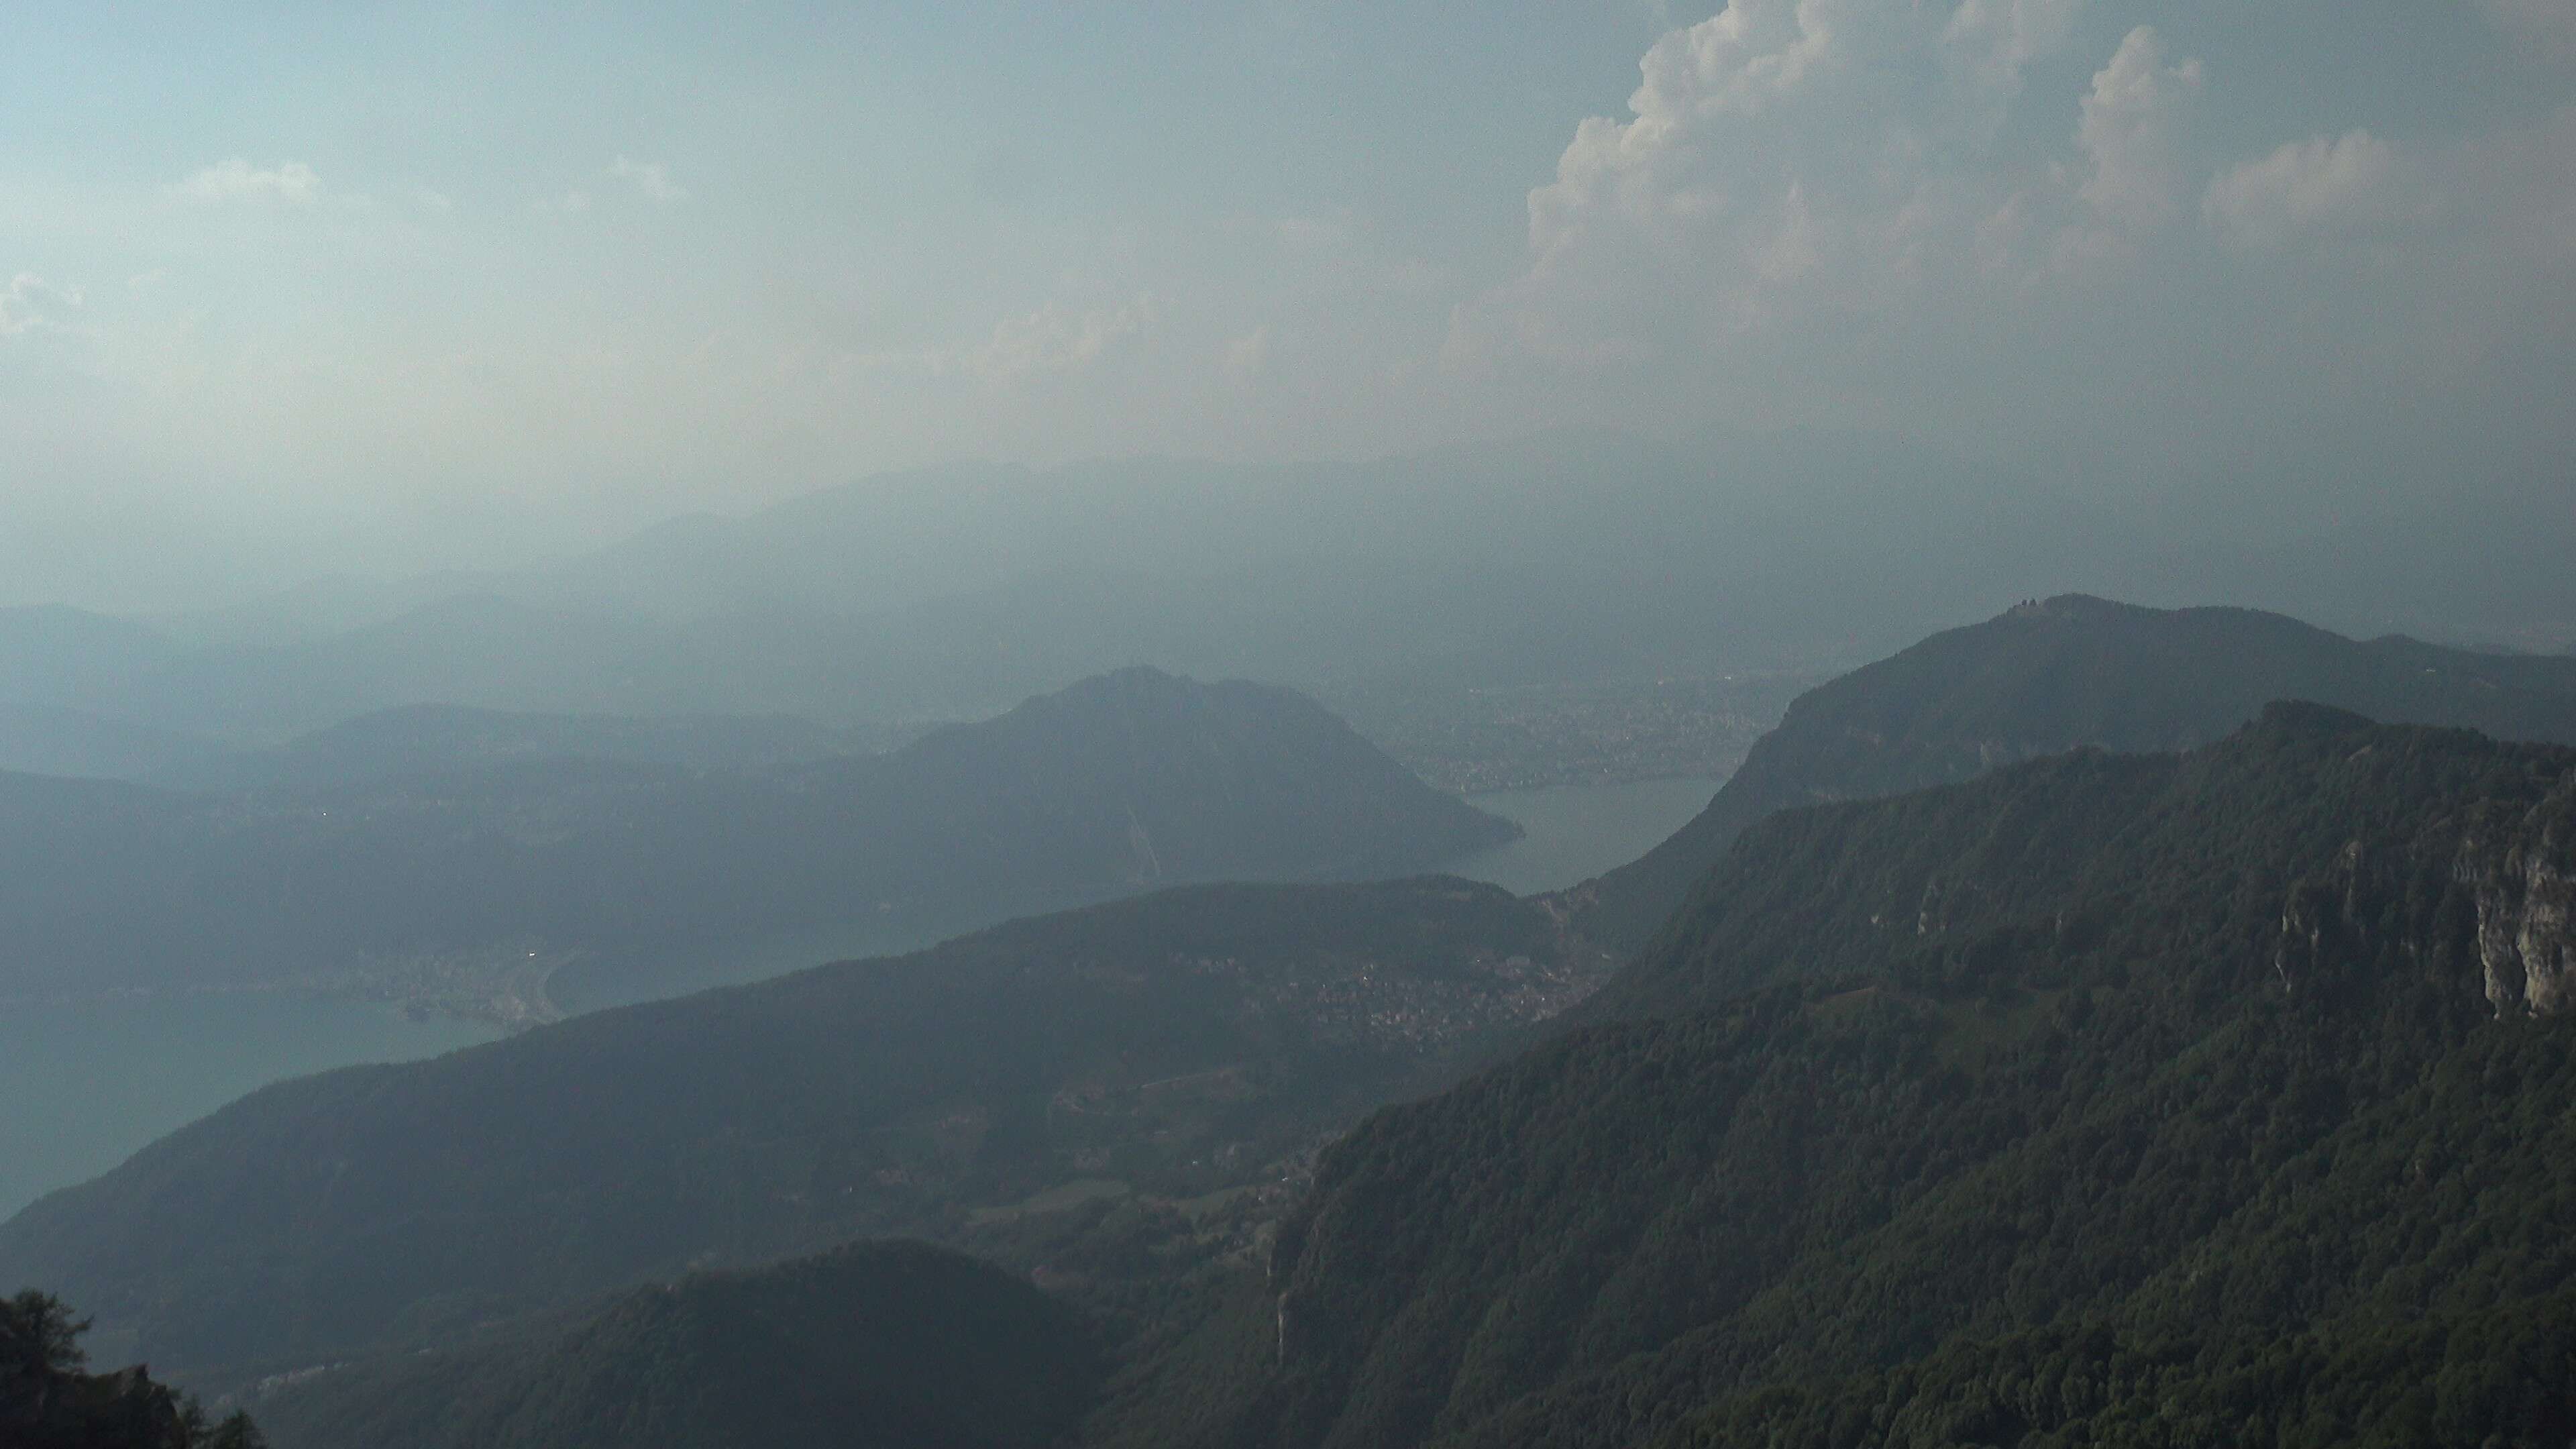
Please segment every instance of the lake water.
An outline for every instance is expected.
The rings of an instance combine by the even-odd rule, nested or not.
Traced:
[[[33,1006],[0,1006],[0,1220],[47,1191],[97,1176],[152,1140],[270,1082],[351,1064],[416,1059],[494,1038],[494,1027],[445,1019],[413,1021],[387,1006],[268,993],[114,999]],[[1450,871],[1526,894],[1571,885],[1640,856],[1698,813],[1718,786],[1713,779],[1686,779],[1497,792],[1474,797],[1474,804],[1523,824],[1526,838],[1453,864]],[[852,954],[854,944],[886,952],[927,942],[818,940],[758,954],[709,979],[664,983],[674,990],[770,974]],[[579,1006],[606,1004],[603,998],[574,993]]]
[[[63,1004],[0,1005],[0,1220],[49,1190],[96,1177],[147,1143],[266,1083],[354,1063],[412,1060],[493,1038],[496,1028],[448,1019],[412,1021],[390,1006],[269,993],[105,999]]]
[[[1522,824],[1527,834],[1521,839],[1448,866],[1451,873],[1504,886],[1517,893],[1530,894],[1574,885],[1634,860],[1664,840],[1704,809],[1722,781],[1702,777],[1599,785],[1562,786],[1487,793],[1469,797],[1474,805]]]

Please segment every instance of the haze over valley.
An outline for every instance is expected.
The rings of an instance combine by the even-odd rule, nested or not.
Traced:
[[[1505,5],[308,7],[230,0],[150,15],[98,6],[13,21],[0,146],[0,1449],[1852,1449],[2267,1449],[2576,1443],[2576,163],[2576,4],[2061,0],[1704,0],[1700,5]]]

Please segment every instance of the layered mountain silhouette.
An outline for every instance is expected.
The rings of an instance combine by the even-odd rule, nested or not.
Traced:
[[[835,965],[741,988],[597,1013],[425,1063],[350,1069],[271,1086],[148,1148],[103,1179],[41,1199],[0,1228],[0,1281],[39,1282],[80,1300],[112,1340],[198,1382],[231,1383],[607,1291],[708,1261],[750,1263],[872,1234],[954,1235],[1052,1192],[1178,1199],[1281,1180],[1276,1165],[1380,1102],[1432,1084],[1445,1064],[1570,1004],[1598,981],[1609,962],[1571,946],[1544,910],[1492,886],[1439,878],[1394,884],[1194,887],[1003,927],[906,958]]]
[[[2214,740],[2252,719],[2268,701],[2296,698],[2330,704],[2385,722],[2466,726],[2500,738],[2576,742],[2576,669],[2567,659],[2444,648],[2397,636],[2360,643],[2280,615],[2227,607],[2160,611],[2074,594],[2025,604],[1978,625],[1947,631],[1808,692],[1755,747],[1702,814],[1652,853],[1570,894],[1584,928],[1624,950],[1641,947],[1747,827],[1776,811],[1823,802],[1885,795],[1958,781],[2015,761],[2087,746],[2130,752],[2180,749]]]
[[[2566,522],[2454,501],[2430,516],[2187,544],[2048,488],[2012,488],[1983,468],[1884,436],[1814,430],[1669,445],[1602,432],[1571,432],[1374,463],[1266,467],[1145,460],[1044,469],[970,464],[864,479],[736,517],[677,518],[586,556],[521,573],[453,573],[384,584],[318,581],[251,604],[139,622],[47,610],[0,611],[0,701],[72,708],[134,725],[255,749],[377,710],[424,702],[542,713],[799,715],[829,724],[984,716],[1014,700],[1126,663],[1299,682],[1322,691],[1428,680],[1450,689],[1639,679],[1862,658],[1987,609],[1997,590],[2044,595],[2077,584],[2168,599],[2228,596],[2370,632],[2440,627],[2557,646],[2576,613]]]
[[[757,1264],[895,1232],[974,1246],[1054,1284],[1117,1359],[1080,1442],[1235,1449],[1436,1445],[2561,1442],[2576,1429],[2576,1263],[2560,1240],[2575,1215],[2576,749],[2369,719],[2327,704],[2238,702],[2306,689],[2525,737],[2564,734],[2568,662],[2346,639],[2244,611],[2157,612],[2064,598],[1940,638],[1808,696],[1747,766],[1747,810],[1625,967],[1591,936],[1605,891],[1523,900],[1463,881],[1192,887],[1011,924],[930,951],[586,1017],[428,1063],[338,1072],[266,1089],[0,1226],[0,1279],[47,1284],[99,1315],[101,1339],[211,1391],[357,1358],[277,1400],[281,1424],[432,1445],[536,1423],[447,1407],[532,1402],[571,1425],[603,1412],[577,1364],[649,1358],[657,1293],[602,1303],[700,1263]],[[1054,760],[1230,758],[1214,723],[1166,735],[1107,702],[1194,686],[1125,674],[1025,707],[1010,729],[910,745],[958,751],[961,779],[1043,778]],[[1229,766],[1179,777],[1178,797],[1262,798]]]
[[[472,758],[443,714],[446,767],[349,779],[400,757],[402,742],[330,740],[289,759],[308,784],[213,796],[94,781],[0,775],[0,917],[14,948],[0,968],[0,994],[256,984],[303,985],[470,1006],[480,997],[537,1008],[558,967],[594,996],[769,956],[820,960],[874,940],[923,940],[1000,919],[1197,879],[1354,879],[1418,870],[1515,835],[1517,828],[1431,789],[1309,699],[1246,682],[1208,685],[1138,668],[1089,680],[980,724],[944,728],[891,753],[732,769],[620,759]]]
[[[0,702],[0,768],[35,774],[98,779],[135,779],[166,770],[183,770],[224,753],[222,745],[181,731],[139,724],[62,705]]]

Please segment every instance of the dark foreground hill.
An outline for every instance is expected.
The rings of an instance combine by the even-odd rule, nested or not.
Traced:
[[[2064,596],[2013,609],[1980,625],[1944,632],[1799,697],[1698,818],[1648,855],[1573,892],[1584,929],[1623,950],[1640,948],[1744,829],[1775,811],[1822,802],[1888,795],[1966,779],[2004,764],[2088,745],[2125,752],[2180,750],[2216,739],[2250,720],[2270,700],[2305,699],[2348,709],[2384,722],[2464,726],[2501,738],[2576,743],[2576,663],[2564,658],[2475,653],[2394,636],[2360,643],[2279,615],[2233,608],[2149,609],[2082,596]]]
[[[1746,835],[1620,992],[1634,1018],[1579,1030],[1428,1102],[1385,1110],[1329,1152],[1264,1276],[1248,1270],[1229,1332],[1269,1360],[1220,1443],[1303,1446],[2563,1444],[2576,1423],[2576,847],[2576,751],[2366,722],[2312,706],[2280,706],[2241,734],[2186,756],[2063,755],[1941,791],[1778,815]]]
[[[329,1370],[259,1401],[260,1419],[279,1449],[684,1449],[1049,1449],[1067,1441],[1092,1400],[1102,1369],[1092,1335],[1071,1311],[1002,1269],[924,1244],[868,1243],[753,1272],[700,1273],[636,1291],[569,1324],[493,1336],[471,1346]]]
[[[153,1145],[96,1182],[50,1195],[0,1227],[0,1281],[54,1285],[98,1314],[102,1341],[210,1388],[417,1341],[706,1264],[758,1262],[873,1234],[959,1238],[1094,1202],[1196,1203],[1184,1238],[1224,1236],[1215,1211],[1246,1188],[1278,1193],[1316,1141],[1437,1072],[1453,1053],[1561,1009],[1598,981],[1607,960],[1572,948],[1543,909],[1490,886],[1439,878],[1364,886],[1201,886],[1003,927],[906,958],[845,963],[743,988],[598,1013],[421,1064],[347,1069],[267,1088]]]
[[[1247,682],[1206,685],[1139,668],[1086,681],[981,724],[947,727],[892,753],[749,770],[548,759],[248,796],[203,797],[101,782],[0,775],[0,993],[269,984],[362,992],[523,1021],[550,1014],[549,987],[610,999],[646,994],[636,983],[753,960],[801,964],[1170,884],[1217,879],[1350,879],[1415,872],[1514,834],[1514,827],[1428,787],[1307,698]]]

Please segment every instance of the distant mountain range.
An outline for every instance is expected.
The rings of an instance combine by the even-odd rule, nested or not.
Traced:
[[[1625,950],[1643,946],[1747,827],[1778,811],[1818,803],[1886,795],[1964,780],[2004,764],[2085,746],[2132,752],[2183,749],[2221,737],[2253,718],[2270,700],[2295,699],[2331,704],[2384,722],[2467,726],[2499,738],[2576,743],[2576,660],[2444,648],[2397,636],[2360,643],[2279,615],[2239,609],[2154,610],[2072,594],[2019,606],[1979,625],[1947,631],[1799,696],[1697,819],[1646,856],[1568,894],[1583,929]]]
[[[912,1449],[1051,1449],[1068,1442],[1093,1400],[1103,1371],[1095,1333],[1075,1313],[1014,1274],[916,1243],[866,1243],[752,1272],[702,1273],[635,1291],[600,1309],[466,1348],[321,1374],[259,1400],[259,1422],[276,1449],[539,1449],[839,1449],[858,1444]]]
[[[51,776],[135,781],[164,772],[186,772],[224,754],[224,747],[210,739],[59,705],[0,702],[0,769]]]
[[[1090,680],[981,724],[944,728],[891,753],[757,767],[651,763],[653,753],[792,753],[820,742],[798,727],[742,722],[633,726],[621,744],[592,724],[412,713],[365,723],[268,757],[200,762],[194,770],[272,784],[260,794],[206,796],[103,782],[0,775],[0,916],[14,947],[0,967],[0,994],[280,985],[370,994],[522,1022],[551,1014],[550,990],[607,999],[841,954],[869,942],[922,941],[999,919],[1199,879],[1352,879],[1416,871],[1514,836],[1518,828],[1430,789],[1308,699],[1251,683],[1204,685],[1140,668]],[[563,760],[530,751],[565,738],[630,758]]]
[[[55,707],[238,749],[262,748],[375,711],[426,703],[552,714],[800,716],[828,726],[974,717],[1133,661],[1193,675],[1276,679],[1333,697],[1394,686],[1488,689],[1839,667],[1984,613],[1997,593],[2041,596],[2081,586],[2170,601],[2217,596],[2296,612],[2363,633],[2404,628],[2555,650],[2576,634],[2576,586],[2556,563],[2576,548],[2576,519],[2460,503],[2438,518],[2385,520],[2208,540],[2100,512],[2072,491],[2036,487],[1867,434],[1809,433],[1678,446],[1589,432],[1362,465],[1259,467],[1145,460],[1043,469],[964,465],[862,480],[741,516],[677,518],[596,552],[532,570],[314,583],[236,608],[136,621],[50,609],[0,611],[0,702]],[[58,755],[0,756],[0,768],[37,768]]]
[[[737,515],[676,517],[592,552],[532,570],[313,583],[248,606],[158,621],[181,639],[270,644],[348,633],[448,599],[485,596],[580,613],[680,620],[801,616],[888,617],[943,600],[998,599],[1032,582],[1076,598],[1100,583],[1157,592],[1220,583],[1213,559],[1241,601],[1294,609],[1319,626],[1338,608],[1405,622],[1410,639],[1382,638],[1371,653],[1429,660],[1483,616],[1529,635],[1518,656],[1490,651],[1509,673],[1567,662],[1538,658],[1567,628],[1530,627],[1558,614],[1601,662],[1643,662],[1703,649],[1712,637],[1889,647],[1918,632],[1922,618],[1966,618],[1997,590],[2046,595],[2084,579],[2135,597],[2227,597],[2367,631],[2447,629],[2547,649],[2576,634],[2576,594],[2553,565],[2576,540],[2576,519],[2463,496],[2424,514],[2191,527],[2106,513],[2079,493],[1891,437],[1853,430],[1806,429],[1669,442],[1579,429],[1359,463],[1244,465],[1166,458],[1084,461],[1042,469],[969,462],[858,479]],[[1220,592],[1204,615],[1124,638],[1128,658],[1149,641],[1220,640],[1245,623]],[[1264,675],[1305,678],[1265,660]]]

